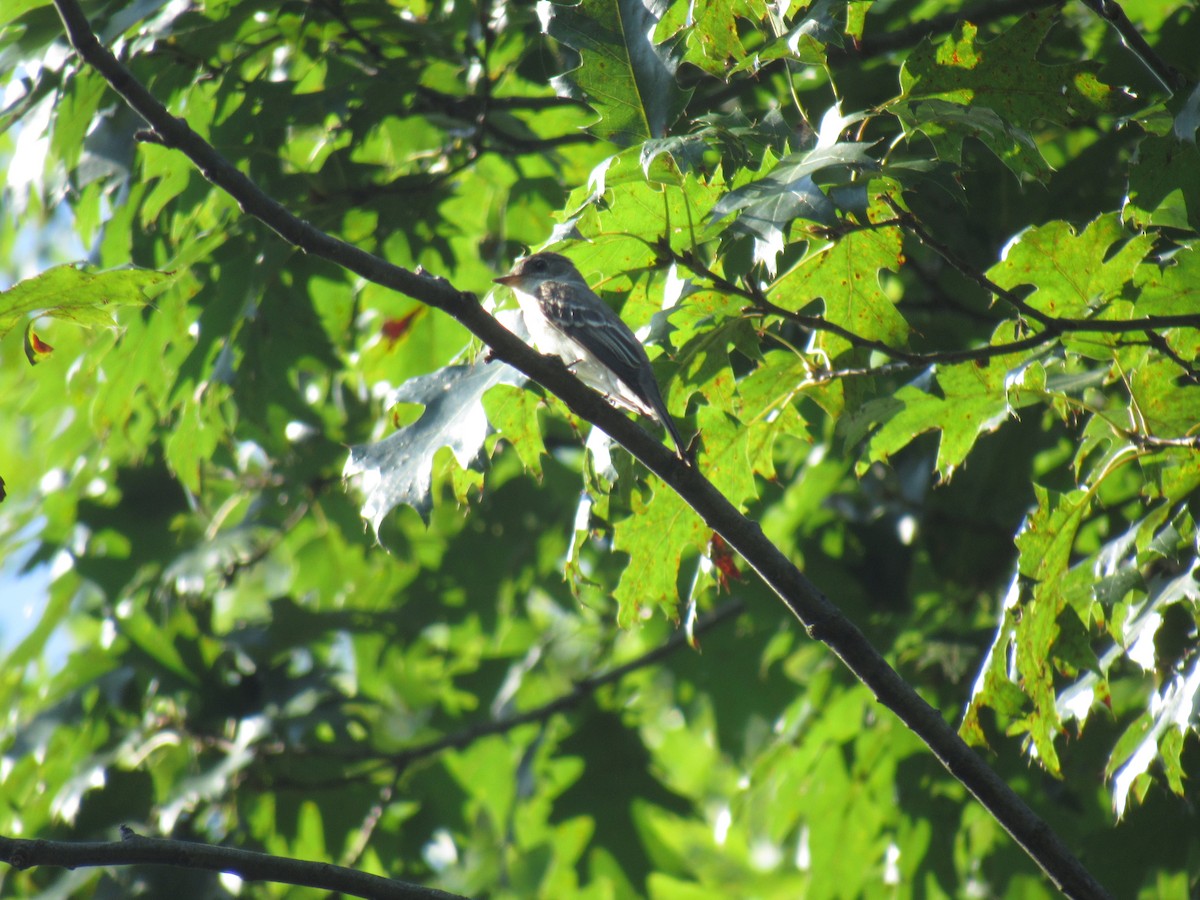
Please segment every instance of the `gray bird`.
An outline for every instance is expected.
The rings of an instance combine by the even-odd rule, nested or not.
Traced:
[[[663,424],[676,446],[679,457],[688,461],[687,449],[667,410],[644,348],[621,318],[591,290],[571,260],[557,253],[541,252],[518,260],[509,275],[494,279],[497,283],[513,288],[535,347],[542,353],[557,356],[586,384],[604,394],[612,405],[653,418]]]

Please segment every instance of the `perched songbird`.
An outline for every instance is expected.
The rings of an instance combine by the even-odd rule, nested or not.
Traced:
[[[556,355],[585,383],[604,394],[613,405],[656,419],[664,425],[675,444],[680,458],[688,461],[687,448],[668,413],[645,350],[630,329],[612,309],[591,290],[572,262],[561,254],[542,252],[518,260],[510,274],[494,280],[513,289],[536,348],[542,353]]]

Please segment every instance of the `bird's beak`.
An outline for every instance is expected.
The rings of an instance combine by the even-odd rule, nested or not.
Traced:
[[[519,276],[511,274],[493,279],[494,282],[500,284],[510,287],[516,287],[524,280]]]

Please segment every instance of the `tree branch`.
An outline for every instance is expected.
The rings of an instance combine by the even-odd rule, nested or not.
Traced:
[[[1120,36],[1124,44],[1170,93],[1175,93],[1187,87],[1187,79],[1184,74],[1163,60],[1147,42],[1128,17],[1117,0],[1082,0],[1082,2],[1098,16],[1108,22]]]
[[[559,360],[542,356],[500,325],[471,295],[457,290],[445,280],[410,272],[323,233],[290,214],[282,205],[270,198],[181,121],[173,116],[99,43],[76,0],[54,0],[73,46],[169,145],[183,151],[212,183],[226,191],[249,213],[300,248],[451,315],[491,348],[493,356],[511,365],[558,396],[577,415],[602,429],[673,489],[750,564],[815,638],[824,642],[885,705],[928,745],[938,759],[990,812],[1064,893],[1075,898],[1097,898],[1109,896],[1053,831],[1023,801],[890,666],[856,626],[830,602],[765,535],[759,525],[743,516],[696,468],[681,461],[662,444],[576,379]]]
[[[892,196],[884,196],[884,200],[896,211],[904,226],[912,231],[916,236],[962,275],[1006,302],[1022,315],[1039,323],[1049,332],[1056,336],[1071,332],[1103,333],[1107,334],[1146,333],[1159,329],[1180,328],[1200,328],[1200,314],[1146,316],[1138,319],[1120,320],[1109,320],[1054,317],[1031,306],[1013,291],[1003,288],[960,258],[946,245],[932,235],[913,214],[902,209]]]
[[[122,826],[123,840],[110,842],[66,842],[0,837],[0,859],[19,869],[41,866],[73,868],[103,866],[149,864],[231,873],[246,881],[301,885],[376,900],[464,900],[460,896],[432,888],[398,881],[331,864],[275,856],[233,848],[141,836]]]
[[[957,257],[950,248],[934,238],[912,214],[905,211],[890,197],[884,197],[898,214],[898,219],[875,225],[884,227],[899,226],[907,228],[964,276],[1005,300],[1022,314],[1039,322],[1044,330],[1010,342],[972,348],[916,353],[896,348],[882,341],[864,337],[821,316],[807,315],[781,307],[767,299],[761,291],[750,291],[731,282],[712,271],[691,251],[677,252],[664,245],[658,249],[675,261],[712,282],[714,288],[724,293],[744,297],[752,303],[745,311],[751,315],[783,318],[807,329],[827,332],[841,337],[856,347],[876,351],[898,361],[882,366],[817,371],[814,376],[821,382],[844,377],[893,374],[922,369],[932,365],[944,365],[970,361],[985,362],[995,357],[1028,350],[1053,341],[1070,332],[1110,333],[1114,334],[1146,332],[1152,343],[1184,369],[1187,377],[1194,380],[1197,373],[1172,350],[1153,329],[1180,327],[1200,328],[1200,315],[1152,316],[1130,320],[1099,320],[1055,318],[1031,307],[1013,292],[1001,287]]]
[[[578,705],[602,687],[617,682],[629,674],[659,662],[688,644],[686,632],[676,630],[667,641],[630,661],[601,674],[587,677],[577,681],[571,690],[539,706],[505,718],[479,724],[428,742],[410,747],[388,757],[401,769],[419,759],[450,749],[461,749],[484,737],[507,732],[522,725],[542,721]],[[741,614],[746,604],[740,600],[733,600],[718,607],[700,618],[694,630],[697,636]]]
[[[1172,348],[1166,338],[1161,334],[1155,331],[1146,331],[1147,343],[1172,361],[1184,371],[1183,377],[1193,385],[1200,385],[1200,373],[1195,364],[1185,359]]]
[[[310,755],[352,762],[384,762],[396,766],[398,773],[413,763],[447,750],[466,748],[481,738],[506,733],[525,724],[543,722],[578,705],[604,686],[615,683],[632,673],[656,664],[689,644],[689,638],[685,631],[676,631],[663,643],[625,663],[600,674],[588,676],[577,681],[570,690],[541,705],[503,718],[481,722],[431,740],[415,744],[393,754],[331,751],[324,747],[305,751]],[[692,631],[699,636],[740,615],[745,610],[745,602],[734,598],[699,617]],[[291,781],[298,788],[313,788],[313,782]],[[384,766],[373,766],[369,771],[378,772]],[[345,783],[340,775],[337,783]]]

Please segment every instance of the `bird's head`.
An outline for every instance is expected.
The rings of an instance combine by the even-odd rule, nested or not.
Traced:
[[[519,259],[509,274],[493,280],[497,283],[529,292],[539,284],[545,282],[571,282],[587,286],[574,264],[567,257],[551,252],[541,252]]]

